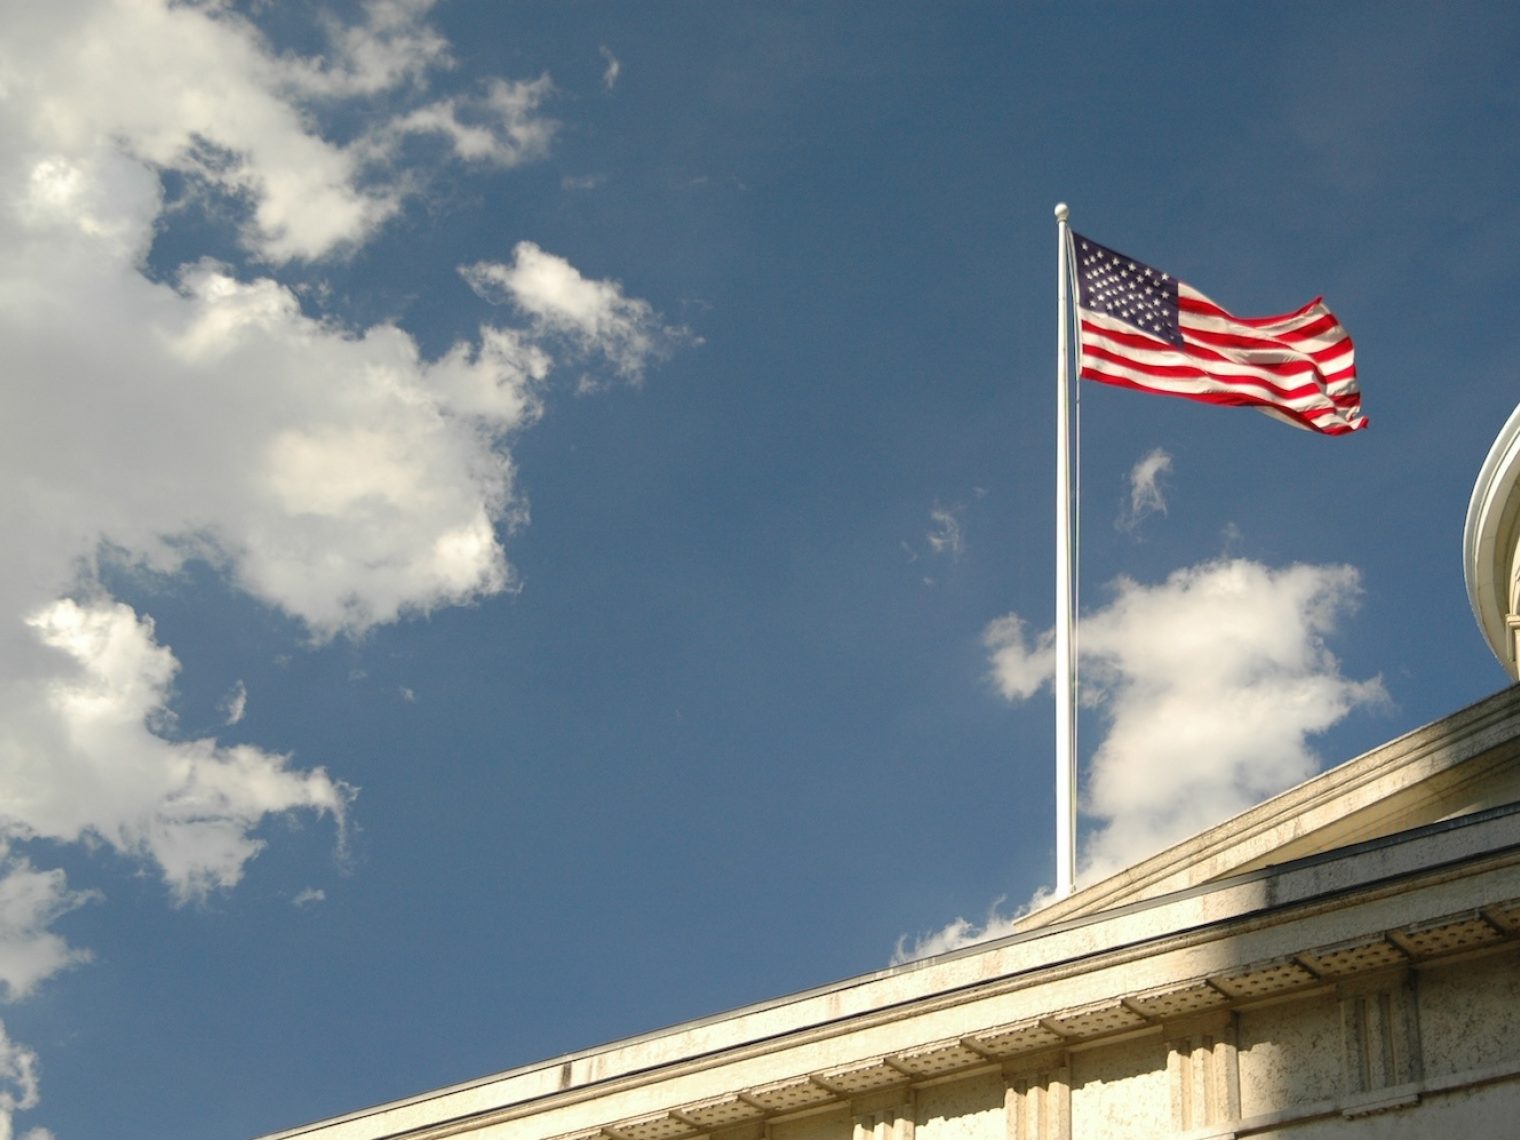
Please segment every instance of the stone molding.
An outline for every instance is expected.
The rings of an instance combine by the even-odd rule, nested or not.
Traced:
[[[1032,931],[1151,899],[1269,865],[1409,830],[1413,827],[1474,810],[1474,805],[1462,802],[1480,782],[1497,780],[1506,785],[1497,802],[1509,802],[1517,796],[1501,775],[1516,769],[1520,724],[1520,686],[1511,686],[1440,720],[1414,730],[1324,772],[1190,838],[1024,917],[1017,928]]]
[[[1356,1115],[1392,1110],[1419,1100],[1410,1090],[1421,1077],[1414,967],[1477,953],[1520,949],[1520,897],[1179,982],[1161,989],[1116,995],[1098,1002],[857,1063],[738,1091],[725,1100],[730,1112],[747,1111],[770,1121],[833,1106],[859,1107],[858,1094],[891,1088],[894,1105],[908,1105],[913,1084],[1000,1066],[1006,1080],[1009,1140],[1065,1140],[1069,1135],[1071,1087],[1066,1053],[1139,1032],[1161,1031],[1167,1041],[1176,1131],[1193,1135],[1228,1135],[1218,1128],[1240,1116],[1240,1094],[1233,1012],[1258,1003],[1317,992],[1336,995],[1341,1003],[1348,1100],[1340,1111]],[[709,1132],[698,1124],[714,1101],[562,1135],[552,1140],[695,1140]],[[913,1140],[901,1108],[877,1108],[855,1116],[855,1140]],[[450,1133],[424,1130],[406,1136],[430,1140]]]
[[[1338,982],[1398,965],[1520,944],[1520,810],[1518,806],[1490,810],[1139,904],[753,1007],[276,1134],[265,1140],[434,1140],[467,1133],[535,1139],[688,1140],[738,1128],[750,1140],[757,1126],[811,1112],[840,1112],[872,1089],[919,1087],[984,1071],[1052,1049],[1080,1049],[1165,1028],[1192,1015],[1317,994],[1333,1001]]]

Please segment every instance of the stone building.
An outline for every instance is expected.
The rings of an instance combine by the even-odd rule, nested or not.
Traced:
[[[1390,742],[1028,917],[1011,937],[280,1133],[269,1140],[811,1140],[1051,1140],[1066,1137],[1390,1137],[1513,1135],[1520,1117],[1520,687],[1514,687]],[[1513,678],[1520,608],[1520,409],[1481,469],[1464,540],[1467,581],[1480,629]]]
[[[1505,424],[1482,467],[1470,503],[1464,534],[1464,570],[1469,597],[1480,628],[1494,653],[1511,678],[1520,678],[1516,634],[1520,627],[1520,488],[1520,406]]]

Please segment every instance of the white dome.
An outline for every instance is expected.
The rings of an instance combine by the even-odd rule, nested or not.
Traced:
[[[1470,603],[1479,626],[1492,651],[1512,678],[1520,679],[1520,667],[1517,663],[1515,632],[1520,626],[1520,598],[1517,594],[1517,556],[1520,552],[1520,429],[1520,407],[1516,408],[1501,430],[1480,471],[1468,509],[1464,535],[1464,573]]]

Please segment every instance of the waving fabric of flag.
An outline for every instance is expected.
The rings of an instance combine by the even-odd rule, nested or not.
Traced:
[[[1355,373],[1353,341],[1320,298],[1291,313],[1270,317],[1234,317],[1188,284],[1073,232],[1072,237],[1080,321],[1080,376],[1084,379],[1217,404],[1251,406],[1293,425],[1326,434],[1345,434],[1366,426]]]

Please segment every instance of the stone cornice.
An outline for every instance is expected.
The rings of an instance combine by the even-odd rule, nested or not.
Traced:
[[[1520,686],[1512,686],[1439,720],[1416,729],[1333,768],[1191,838],[1029,915],[1019,929],[1030,930],[1168,893],[1251,869],[1405,830],[1412,826],[1472,809],[1460,800],[1474,784],[1520,768]]]
[[[828,1069],[806,1073],[637,1117],[555,1136],[551,1140],[697,1140],[739,1123],[765,1121],[829,1107],[857,1109],[859,1096],[895,1086],[906,1096],[916,1084],[996,1067],[1007,1075],[1049,1064],[1052,1049],[1083,1048],[1148,1029],[1170,1035],[1178,1023],[1202,1012],[1221,1012],[1353,985],[1363,978],[1386,978],[1392,970],[1432,965],[1468,954],[1520,949],[1520,897],[1387,930],[1139,992],[1122,994],[1073,1008]],[[461,1119],[389,1136],[397,1140],[436,1140],[525,1116],[520,1108]]]
[[[1120,1034],[1151,1031],[1191,1015],[1311,992],[1364,974],[1515,944],[1520,888],[1520,808],[1500,809],[1221,882],[787,999],[285,1133],[288,1140],[428,1140],[512,1123],[514,1137],[596,1136],[603,1140],[683,1140],[792,1113],[840,1105],[876,1089],[911,1086],[984,1066],[1009,1064],[1041,1050],[1078,1048]]]

